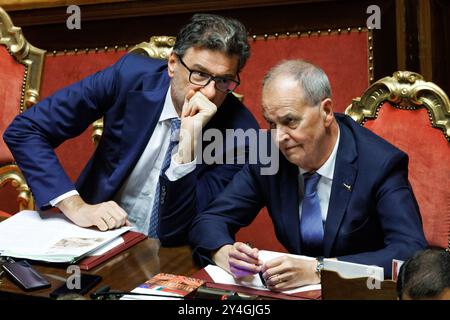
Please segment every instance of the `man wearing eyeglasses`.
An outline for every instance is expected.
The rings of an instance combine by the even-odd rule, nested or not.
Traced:
[[[83,227],[95,226],[102,230],[113,229],[131,223],[141,232],[168,244],[178,244],[185,242],[190,223],[196,213],[207,205],[226,185],[243,165],[214,163],[208,165],[196,158],[195,152],[204,130],[211,128],[221,130],[258,128],[256,121],[249,111],[231,94],[239,84],[239,73],[249,56],[246,28],[238,21],[213,15],[197,14],[179,32],[174,48],[167,62],[132,54],[126,55],[112,66],[57,92],[16,118],[3,136],[31,187],[38,209],[57,207],[74,223]],[[53,149],[64,141],[80,134],[93,122],[103,116],[105,124],[103,135],[95,152],[74,186],[59,163]],[[229,151],[224,147],[223,154]]]

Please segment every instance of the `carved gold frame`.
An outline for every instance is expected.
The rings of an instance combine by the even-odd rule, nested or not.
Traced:
[[[8,51],[17,61],[25,66],[25,73],[23,81],[20,112],[22,112],[33,105],[38,101],[43,67],[45,54],[46,51],[35,47],[28,43],[25,38],[20,27],[15,27],[7,13],[0,7],[0,44],[5,45]]]
[[[4,45],[9,53],[14,57],[16,61],[24,65],[25,69],[22,87],[19,112],[21,113],[33,105],[38,101],[44,61],[45,55],[45,51],[35,47],[27,42],[22,32],[21,28],[14,26],[8,14],[0,6],[0,45]],[[29,209],[34,209],[34,200],[23,175],[16,164],[8,164],[0,166],[0,188],[9,182],[18,192],[19,210]]]
[[[438,128],[443,131],[445,137],[450,143],[450,102],[448,97],[444,91],[434,83],[425,81],[420,74],[408,71],[397,71],[390,77],[386,77],[379,80],[372,84],[361,97],[353,100],[351,106],[350,104],[344,112],[351,117],[357,122],[362,124],[369,119],[376,119],[381,105],[384,101],[389,101],[393,106],[397,108],[413,110],[425,107],[428,112],[430,121],[433,127]]]

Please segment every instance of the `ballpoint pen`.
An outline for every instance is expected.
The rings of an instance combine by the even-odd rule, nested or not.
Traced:
[[[266,287],[266,283],[262,273],[262,271],[258,272],[259,277],[261,281],[264,286],[265,287]]]

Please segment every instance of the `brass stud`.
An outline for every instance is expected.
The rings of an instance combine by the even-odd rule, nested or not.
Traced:
[[[129,45],[127,44],[125,44],[125,49],[128,49]]]
[[[372,61],[373,59],[373,57],[371,55],[369,58],[369,61]]]
[[[351,31],[351,28],[349,26],[347,29],[348,33],[352,32]]]
[[[372,36],[369,36],[368,39],[370,41],[372,41]]]
[[[52,56],[56,56],[57,52],[56,50],[53,50],[52,54],[54,55]]]
[[[99,50],[98,47],[96,47],[95,50],[96,54]]]
[[[117,46],[119,45],[115,45],[114,48],[115,51],[117,51],[119,47]]]
[[[361,32],[363,30],[361,29],[363,28],[359,27],[357,28],[358,32]]]
[[[339,34],[340,34],[342,30],[339,28],[337,30]]]
[[[373,71],[373,67],[369,67],[369,71]]]
[[[313,32],[309,31],[307,32],[308,36],[311,36],[311,33]]]
[[[267,40],[268,36],[268,34],[264,34],[264,39]]]
[[[88,53],[89,52],[89,48],[85,48],[85,52]]]
[[[330,34],[332,31],[333,30],[329,29],[326,31]]]
[[[75,54],[77,54],[78,50],[76,47],[74,50]]]
[[[321,35],[321,31],[319,29],[317,32],[319,36]]]
[[[105,46],[104,49],[106,51],[108,51],[108,46]]]
[[[286,36],[289,37],[290,36],[290,32],[286,32]]]
[[[279,35],[280,34],[276,33],[274,35],[277,39]]]
[[[257,38],[257,37],[254,33],[254,35],[252,37],[255,42]]]
[[[369,51],[372,51],[373,49],[373,47],[371,45],[369,48]]]
[[[297,33],[298,38],[299,37],[301,36],[301,32],[299,30]]]
[[[64,54],[67,54],[67,49],[64,49],[63,53],[64,51]]]

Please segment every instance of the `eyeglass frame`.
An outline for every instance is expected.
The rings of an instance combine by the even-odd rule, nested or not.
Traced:
[[[177,55],[178,58],[180,62],[189,72],[189,77],[188,79],[190,83],[195,85],[197,86],[204,87],[208,86],[211,81],[215,81],[215,83],[214,87],[219,91],[228,94],[233,92],[240,84],[240,80],[239,73],[237,73],[236,78],[237,76],[237,80],[225,77],[219,77],[213,76],[208,73],[196,70],[193,70],[188,67],[183,60],[181,56]],[[217,87],[217,83],[216,79],[224,79],[228,81],[234,82],[236,85],[232,91],[228,89],[225,91]],[[201,73],[206,75],[209,77],[208,81],[204,85],[192,82],[191,77],[194,72]]]

